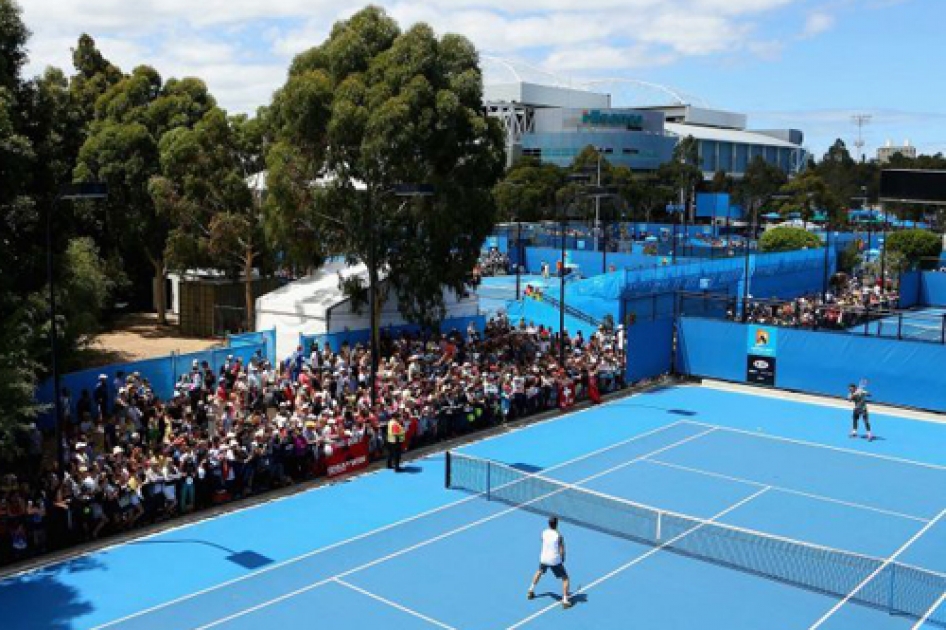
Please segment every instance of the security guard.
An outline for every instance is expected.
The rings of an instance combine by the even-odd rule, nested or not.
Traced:
[[[387,468],[394,468],[395,472],[401,472],[400,462],[405,436],[405,429],[397,414],[393,414],[387,425],[387,446],[388,450],[387,463]]]

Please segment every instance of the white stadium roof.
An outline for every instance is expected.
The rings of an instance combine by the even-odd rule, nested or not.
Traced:
[[[749,131],[673,123],[667,122],[664,129],[669,133],[681,137],[692,136],[699,140],[705,140],[769,146],[784,148],[797,149],[801,148],[800,146],[765,134]]]

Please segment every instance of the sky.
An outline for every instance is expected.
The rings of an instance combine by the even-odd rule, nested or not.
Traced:
[[[404,27],[422,20],[438,31],[465,34],[481,51],[486,82],[508,80],[510,62],[523,78],[579,85],[602,80],[615,105],[651,104],[669,98],[661,86],[692,103],[748,114],[750,128],[797,128],[805,132],[805,146],[818,157],[839,137],[853,150],[859,132],[851,116],[870,115],[862,130],[868,157],[889,140],[896,146],[908,140],[923,153],[946,152],[946,36],[946,0],[520,0],[427,0],[423,2],[375,1]],[[364,7],[364,3],[345,0],[18,0],[30,31],[28,74],[39,74],[50,64],[71,72],[71,50],[81,33],[91,34],[107,58],[127,72],[140,63],[153,66],[165,77],[197,76],[205,80],[220,104],[230,112],[255,112],[284,82],[293,56],[324,41],[333,23]]]

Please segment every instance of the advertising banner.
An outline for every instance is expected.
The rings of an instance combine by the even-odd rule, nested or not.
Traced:
[[[351,440],[337,441],[332,443],[333,451],[326,461],[326,475],[331,478],[339,476],[366,468],[369,463],[369,451],[367,438],[357,441]]]
[[[752,324],[747,327],[747,358],[746,381],[750,383],[772,386],[776,385],[776,365],[778,332],[778,328]]]

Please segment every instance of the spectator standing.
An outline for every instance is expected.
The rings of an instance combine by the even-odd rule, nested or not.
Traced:
[[[388,450],[387,467],[392,468],[397,472],[401,472],[400,462],[401,460],[401,453],[403,446],[405,429],[396,413],[389,418],[387,426],[387,444]]]

